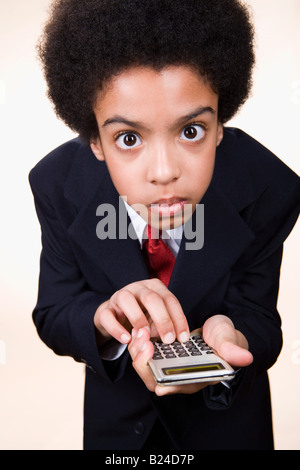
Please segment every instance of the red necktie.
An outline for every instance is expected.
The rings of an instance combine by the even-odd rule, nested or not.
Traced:
[[[166,286],[168,286],[172,272],[175,262],[175,257],[171,251],[161,238],[161,230],[159,233],[159,238],[153,238],[151,226],[148,225],[147,229],[148,231],[148,239],[144,245],[144,251],[147,255],[146,259],[151,277],[156,277],[160,279]]]

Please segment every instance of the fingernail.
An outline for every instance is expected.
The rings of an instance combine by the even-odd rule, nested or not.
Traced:
[[[145,342],[143,343],[142,344],[140,348],[140,351],[144,351],[146,349],[147,343]]]
[[[133,328],[131,334],[133,340],[136,336],[137,334],[137,333],[136,329]]]
[[[137,338],[140,338],[143,334],[143,328],[140,328],[137,334]]]
[[[129,342],[131,338],[129,338],[131,337],[125,334],[122,334],[121,337],[121,342],[126,344],[127,343]]]
[[[186,332],[182,332],[179,336],[179,341],[184,343],[185,342],[189,341],[189,334],[185,331]]]
[[[169,344],[174,342],[175,341],[175,337],[173,333],[169,332],[171,333],[167,333],[164,337],[164,343]]]

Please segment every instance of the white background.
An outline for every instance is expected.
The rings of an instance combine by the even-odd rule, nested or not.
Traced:
[[[48,152],[74,135],[57,119],[46,97],[44,81],[36,58],[35,45],[47,15],[49,0],[0,0],[0,165],[1,216],[0,349],[0,449],[11,450],[82,449],[83,368],[71,359],[57,357],[39,340],[31,319],[31,312],[36,302],[40,243],[40,232],[27,179],[30,169]],[[299,28],[300,0],[249,0],[257,30],[257,63],[252,97],[231,124],[241,128],[263,143],[299,174],[300,89],[300,67],[299,58],[300,32]],[[299,402],[300,390],[299,223],[286,244],[282,272],[279,308],[283,320],[284,346],[281,356],[270,372],[273,406],[275,440],[277,449],[300,449],[300,411]]]

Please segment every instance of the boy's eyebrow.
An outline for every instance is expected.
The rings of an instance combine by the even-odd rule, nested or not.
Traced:
[[[215,115],[216,111],[212,108],[209,106],[205,107],[201,107],[195,110],[195,111],[184,116],[178,120],[178,123],[189,121],[197,117],[207,113],[214,115]]]
[[[115,117],[107,119],[102,126],[102,128],[103,128],[111,124],[120,123],[130,127],[136,127],[140,128],[144,127],[141,123],[137,122],[134,122],[120,116],[115,116]]]
[[[202,107],[198,108],[194,111],[178,119],[177,124],[183,123],[202,115],[208,113],[213,115],[217,112],[214,109],[209,106],[205,107]],[[138,128],[142,128],[146,127],[143,124],[129,120],[120,116],[114,116],[114,117],[107,119],[102,126],[102,128],[103,128],[109,125],[118,123],[119,124],[123,124],[130,127]]]

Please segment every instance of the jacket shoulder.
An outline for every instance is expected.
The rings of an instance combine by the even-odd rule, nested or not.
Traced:
[[[103,173],[103,162],[99,162],[93,153],[90,147],[78,137],[63,144],[52,151],[36,164],[29,174],[29,182],[34,195],[38,194],[56,198],[67,194],[75,198],[85,198],[97,184]]]
[[[38,162],[32,169],[29,174],[29,180],[31,187],[35,188],[46,187],[53,187],[53,183],[57,186],[61,182],[65,181],[74,161],[76,155],[80,149],[84,149],[86,147],[85,151],[88,152],[88,147],[83,144],[79,138],[76,138],[61,145],[53,150]]]
[[[273,180],[279,178],[282,182],[285,180],[297,182],[299,176],[271,151],[255,139],[240,129],[234,128],[229,128],[225,130],[225,145],[228,152],[236,159],[237,157],[248,172],[254,186],[258,186],[272,183]]]
[[[276,199],[280,200],[287,193],[293,188],[299,188],[299,176],[281,160],[268,149],[248,134],[239,129],[233,128],[224,128],[224,138],[217,151],[216,163],[215,180],[218,187],[231,198],[237,198],[239,194],[243,195],[247,194],[255,200],[261,194],[266,191],[272,193]]]

